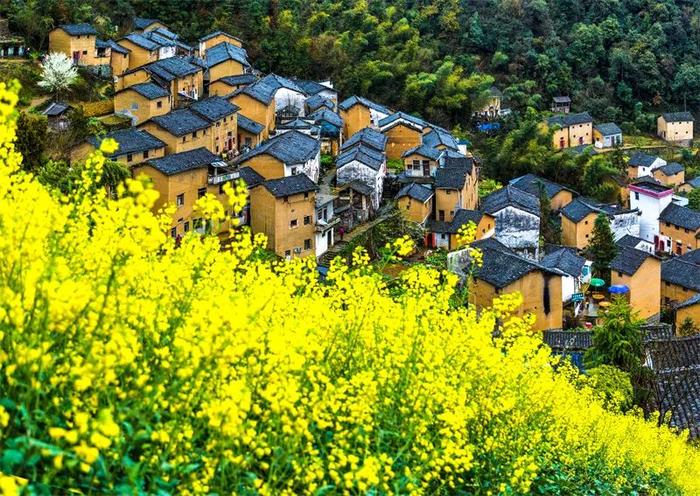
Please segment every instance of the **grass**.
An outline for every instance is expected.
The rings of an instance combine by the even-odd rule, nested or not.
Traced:
[[[19,95],[19,106],[24,107],[29,106],[32,100],[44,94],[37,84],[40,78],[40,69],[38,65],[29,60],[17,59],[0,61],[0,81],[8,81],[15,79],[19,81],[21,85],[21,89]]]

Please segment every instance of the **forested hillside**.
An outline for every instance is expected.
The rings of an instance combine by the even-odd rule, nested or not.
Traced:
[[[681,108],[686,100],[690,111],[700,105],[700,16],[694,2],[663,0],[476,0],[324,0],[98,0],[91,2],[72,0],[4,0],[3,9],[17,30],[28,34],[37,47],[46,46],[45,36],[50,26],[63,22],[89,20],[111,35],[126,27],[134,15],[159,18],[192,40],[216,27],[242,37],[258,69],[289,75],[332,79],[344,93],[361,93],[450,125],[467,120],[468,108],[490,84],[492,75],[515,108],[534,106],[544,110],[554,94],[571,94],[577,103],[602,120],[622,120],[632,115],[638,101],[646,107]]]

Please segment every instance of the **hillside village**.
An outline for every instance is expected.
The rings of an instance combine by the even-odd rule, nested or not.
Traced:
[[[700,328],[700,212],[688,207],[687,193],[700,186],[697,179],[686,180],[683,166],[643,151],[628,150],[627,175],[617,183],[619,201],[606,204],[535,174],[522,175],[486,195],[480,195],[481,163],[468,142],[445,128],[398,109],[390,109],[362,95],[340,95],[331,81],[316,81],[259,73],[239,37],[218,30],[204,35],[195,43],[187,43],[160,20],[135,18],[131,32],[115,40],[100,40],[91,24],[58,25],[49,35],[49,51],[63,53],[80,67],[109,78],[113,85],[113,114],[127,120],[128,126],[88,139],[71,150],[72,161],[83,161],[106,138],[114,138],[120,147],[110,158],[128,167],[134,177],[146,175],[161,196],[153,209],[175,205],[169,234],[178,242],[189,232],[213,232],[225,239],[230,230],[248,226],[252,234],[266,234],[269,251],[282,258],[314,257],[322,270],[357,233],[389,216],[392,208],[423,233],[414,261],[419,262],[436,251],[447,251],[447,266],[469,284],[476,307],[488,307],[496,295],[519,291],[525,298],[519,314],[534,314],[534,330],[543,331],[555,349],[568,354],[585,349],[591,326],[599,322],[616,295],[624,297],[652,329],[671,329],[648,342],[693,346],[698,338],[675,337],[681,328]],[[556,96],[551,103],[552,116],[543,125],[552,131],[552,148],[578,153],[606,153],[626,143],[621,128],[614,122],[596,123],[587,111],[573,112],[569,96]],[[201,218],[194,207],[199,198],[210,193],[225,203],[225,185],[242,179],[250,193],[244,210],[227,212],[227,221],[214,225]],[[656,122],[658,139],[681,146],[692,143],[694,119],[688,111],[661,114]],[[596,274],[587,250],[598,219],[607,221],[617,250],[605,274]],[[511,113],[499,89],[493,86],[486,106],[475,114],[485,132]],[[689,412],[674,421],[684,427],[700,424],[700,395],[681,394],[674,407]],[[471,222],[475,227],[474,246],[483,252],[483,265],[472,268],[460,236],[461,228]],[[56,127],[71,125],[65,119],[66,103],[54,100],[42,111]],[[659,376],[700,364],[700,354],[677,354],[679,362],[659,372]],[[543,228],[553,222],[561,230],[560,244],[543,243]]]

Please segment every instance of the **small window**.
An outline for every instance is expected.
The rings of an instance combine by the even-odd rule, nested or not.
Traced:
[[[143,152],[143,157],[144,159],[148,159],[149,157],[149,151],[147,150]]]
[[[158,109],[161,109],[163,105],[163,102],[161,101],[157,101],[156,105]]]
[[[87,55],[88,53],[88,51],[87,50],[83,50],[83,55]]]
[[[304,199],[308,199],[309,198],[309,194],[310,193],[306,192],[304,194]]]
[[[305,216],[304,219],[304,225],[309,225],[311,222],[311,216]]]
[[[131,154],[127,154],[126,158],[127,162],[132,162],[133,160],[133,155]]]
[[[292,167],[291,171],[291,175],[297,175],[298,173],[298,168],[296,167]]]
[[[184,205],[184,193],[180,193],[182,194],[177,195],[176,199],[176,203],[177,207],[180,207]]]
[[[197,131],[195,131],[192,133],[192,137],[193,139],[197,137]]]
[[[131,106],[131,110],[135,110],[134,111],[139,109],[139,106],[137,102],[132,102]]]
[[[171,237],[176,238],[177,236],[177,227],[173,227],[172,229],[171,227]]]
[[[291,250],[285,250],[284,254],[286,258],[291,256]]]
[[[304,250],[310,250],[311,248],[311,239],[305,239],[304,242]]]
[[[639,193],[637,192],[635,192],[635,200],[639,200]]]
[[[618,275],[619,277],[623,277],[623,273],[619,271],[618,270]]]
[[[203,188],[199,188],[197,192],[198,196],[198,198],[200,198],[206,195],[207,191],[207,188],[205,187],[201,187]]]
[[[670,227],[670,223],[668,222],[665,223],[666,227]]]
[[[182,143],[185,143],[186,142],[186,138],[184,135],[182,138]]]
[[[290,222],[290,228],[293,228],[291,229],[298,227],[298,220],[296,219],[292,219]]]
[[[189,221],[185,221],[187,222],[184,222],[184,232],[189,232],[190,228],[190,226]]]

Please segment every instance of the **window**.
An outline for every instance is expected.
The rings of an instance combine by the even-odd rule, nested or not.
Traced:
[[[176,198],[176,203],[177,207],[180,207],[184,205],[184,193],[180,193],[182,194],[178,194]]]
[[[88,51],[87,50],[83,50],[83,55],[87,55],[88,53]]]
[[[192,133],[192,137],[193,139],[197,137],[197,131],[195,131]]]
[[[589,225],[587,224],[589,223],[587,219],[585,222],[584,220],[584,224],[587,225]]]
[[[670,227],[670,223],[668,222],[665,223],[666,227]]]
[[[172,229],[171,227],[171,237],[176,238],[177,236],[177,227],[173,227]]]
[[[162,101],[157,101],[156,105],[158,109],[161,109],[162,107]]]
[[[149,158],[149,151],[147,150],[143,152],[143,158],[145,159]]]
[[[298,220],[296,219],[292,219],[290,222],[290,228],[292,229],[297,227],[298,225]]]
[[[298,173],[298,168],[296,167],[292,167],[291,170],[291,175],[297,175]]]
[[[190,226],[189,221],[185,221],[187,222],[184,222],[184,232],[189,232],[190,228]]]
[[[311,216],[305,216],[304,219],[304,225],[309,225],[311,222]]]
[[[197,192],[198,198],[200,198],[206,195],[207,191],[207,188],[205,187],[201,187],[203,188],[199,188]]]
[[[216,127],[220,127],[221,126],[221,122],[219,121],[217,122],[216,123]]]
[[[132,162],[133,160],[133,155],[131,154],[127,154],[126,158],[127,162]]]
[[[310,250],[311,248],[311,239],[305,239],[304,242],[304,250]]]
[[[618,270],[618,275],[619,277],[623,277],[623,273],[619,271]]]
[[[635,192],[635,200],[639,200],[639,193],[637,192]]]
[[[287,258],[291,257],[291,251],[289,250],[285,250],[284,254]]]
[[[452,194],[451,193],[451,191],[449,190],[445,190],[445,194],[448,195]]]
[[[185,143],[186,142],[186,138],[184,135],[182,138],[182,143]]]
[[[304,194],[304,199],[308,199],[309,198],[309,194],[310,193],[306,192]]]
[[[139,106],[137,102],[132,102],[131,106],[131,110],[135,110],[134,111],[139,109]]]

